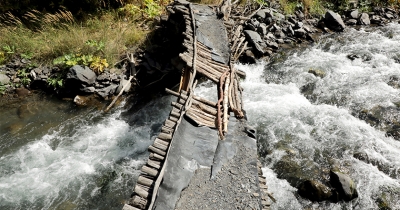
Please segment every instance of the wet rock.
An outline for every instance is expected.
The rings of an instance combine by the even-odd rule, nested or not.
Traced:
[[[306,31],[302,28],[298,29],[294,31],[295,32],[295,36],[299,38],[304,38],[306,34]]]
[[[353,155],[353,157],[366,163],[369,163],[369,158],[367,154],[363,152],[355,152]]]
[[[295,11],[295,13],[296,17],[300,20],[304,20],[305,17],[303,13],[299,10]]]
[[[4,84],[2,85],[9,84],[10,83],[10,79],[7,75],[0,73],[0,84]]]
[[[28,89],[21,87],[23,88],[18,88],[15,90],[17,95],[19,96],[17,97],[25,97],[31,94],[31,93]]]
[[[395,18],[393,14],[389,13],[385,13],[385,17],[388,19],[394,19]]]
[[[389,82],[387,84],[392,87],[398,89],[400,88],[400,80],[399,76],[395,75],[391,76],[390,75]]]
[[[116,93],[119,93],[122,89],[125,84],[127,84],[126,88],[124,90],[125,93],[129,92],[129,91],[131,87],[131,83],[127,80],[125,79],[121,79],[118,87],[116,91]]]
[[[87,67],[83,67],[79,65],[74,65],[76,66],[71,67],[68,72],[67,75],[67,79],[70,79],[78,81],[81,83],[85,84],[90,85],[94,83],[96,79],[96,74],[91,70]]]
[[[358,21],[355,19],[350,19],[346,21],[346,25],[356,25]]]
[[[95,91],[95,87],[84,87],[80,89],[81,92],[86,93],[94,93]]]
[[[364,25],[370,25],[370,21],[369,16],[367,13],[362,13],[359,19],[359,24]]]
[[[77,105],[80,106],[86,106],[88,104],[89,98],[84,96],[80,96],[78,95],[74,98],[73,102]]]
[[[300,22],[296,22],[295,25],[295,27],[293,28],[298,29],[303,28],[304,24],[303,23],[299,21]]]
[[[323,71],[319,69],[311,69],[307,72],[310,73],[317,77],[324,78],[326,75],[327,74]]]
[[[97,89],[95,92],[100,96],[105,99],[107,99],[109,95],[111,95],[115,93],[116,89],[119,86],[115,84],[112,84],[106,87],[101,89]]]
[[[252,51],[250,50],[246,50],[244,54],[240,57],[240,62],[245,63],[252,64],[256,63],[256,59]]]
[[[345,29],[345,25],[342,19],[339,14],[336,13],[330,10],[328,10],[325,15],[325,17],[324,21],[327,27],[332,30],[337,31],[342,31]]]
[[[331,186],[335,189],[338,194],[340,198],[346,201],[349,201],[353,199],[358,197],[358,193],[354,182],[348,175],[340,172],[331,170],[330,173],[330,182]]]
[[[103,73],[99,75],[96,79],[98,81],[109,81],[110,80],[110,76],[109,73]]]
[[[357,9],[355,10],[350,11],[348,16],[350,17],[348,18],[354,19],[358,19],[359,15],[359,13]]]
[[[266,35],[267,33],[267,27],[265,23],[261,23],[259,27],[257,28],[257,32],[262,36]]]
[[[244,33],[248,41],[253,45],[255,49],[258,54],[264,55],[267,51],[268,50],[266,45],[263,41],[258,33],[250,30],[245,30]]]
[[[267,46],[272,48],[273,49],[278,49],[279,47],[279,46],[276,42],[267,40],[265,43],[267,44]]]
[[[383,21],[381,17],[377,15],[372,15],[370,21],[372,24],[381,24]]]
[[[332,195],[331,189],[319,181],[315,180],[308,180],[304,182],[299,185],[298,190],[299,195],[312,201],[317,201],[317,202],[321,201],[328,200]]]

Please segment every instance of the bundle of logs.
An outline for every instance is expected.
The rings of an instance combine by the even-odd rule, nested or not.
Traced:
[[[175,133],[176,129],[180,123],[185,110],[191,100],[191,95],[182,89],[179,94],[173,91],[169,91],[178,97],[177,102],[172,102],[172,109],[169,116],[165,121],[161,129],[161,133],[155,138],[153,145],[150,145],[148,149],[150,153],[147,163],[141,168],[141,174],[138,178],[137,183],[134,189],[134,195],[129,201],[128,205],[123,206],[125,210],[129,210],[150,209],[155,199],[157,191],[162,179],[165,167],[164,163],[167,158],[170,146],[172,142],[174,133]]]

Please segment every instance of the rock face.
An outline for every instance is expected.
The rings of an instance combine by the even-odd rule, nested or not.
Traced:
[[[118,85],[114,84],[112,84],[104,88],[96,90],[96,93],[105,99],[110,95],[114,94]]]
[[[328,10],[325,15],[325,23],[328,28],[335,31],[342,31],[345,29],[345,25],[342,19],[339,14],[336,13],[330,10]]]
[[[298,187],[298,193],[303,197],[307,198],[312,201],[318,201],[328,200],[332,195],[331,189],[322,183],[318,181],[314,180],[308,180],[304,182]]]
[[[96,74],[91,70],[87,67],[84,68],[78,65],[75,65],[69,69],[69,71],[67,74],[67,79],[73,79],[79,81],[84,84],[91,85],[95,82],[96,78]]]
[[[349,176],[343,173],[336,171],[331,170],[330,173],[330,183],[336,190],[338,198],[333,200],[340,200],[342,199],[346,201],[349,201],[353,199],[358,197],[358,193],[354,182]]]
[[[244,33],[247,39],[255,48],[257,52],[258,53],[262,55],[266,53],[267,49],[266,50],[266,45],[257,32],[249,30],[245,30]]]
[[[6,75],[4,74],[0,74],[0,84],[4,84],[2,85],[7,84],[11,83],[10,82],[10,78]]]

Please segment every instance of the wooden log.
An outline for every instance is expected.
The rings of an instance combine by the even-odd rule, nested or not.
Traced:
[[[217,105],[217,103],[213,102],[203,98],[197,96],[193,96],[193,100],[194,99],[200,102],[212,107],[216,107]]]
[[[165,88],[165,91],[170,94],[174,96],[179,97],[179,93],[174,91],[167,88]]]
[[[236,73],[240,76],[244,78],[246,77],[246,73],[245,72],[240,70],[236,70]],[[241,53],[240,52],[240,54],[241,54]]]
[[[171,102],[171,105],[175,107],[179,110],[181,110],[183,107],[184,106],[175,102]]]
[[[172,134],[173,132],[174,131],[170,128],[165,126],[162,126],[161,131],[161,132],[166,133],[168,133]]]
[[[130,203],[131,205],[140,209],[145,209],[147,205],[148,202],[147,199],[145,199],[139,196],[140,195],[136,195],[131,199]]]
[[[206,70],[208,69],[203,67],[203,66],[197,66],[199,67],[198,69],[199,73],[200,73],[205,76],[209,79],[215,82],[217,82],[219,77],[218,75],[213,72],[209,70]]]
[[[163,140],[170,141],[172,138],[172,134],[164,133],[159,133],[158,138]]]
[[[161,166],[161,162],[148,159],[147,164],[152,167],[156,169],[160,169]]]
[[[187,111],[192,111],[202,116],[203,118],[203,116],[210,119],[210,120],[214,121],[216,117],[216,115],[212,115],[201,110],[202,109],[196,108],[195,106],[193,107]]]
[[[170,114],[170,116],[172,116],[178,118],[180,117],[180,113],[173,110],[172,110]]]
[[[151,145],[148,147],[149,152],[150,151],[153,152],[162,156],[165,156],[166,152],[159,149]]]
[[[178,103],[182,105],[184,105],[186,101],[187,100],[185,100],[181,98],[179,98]]]
[[[137,182],[138,183],[142,185],[144,185],[150,187],[154,184],[154,180],[149,179],[143,176],[139,176]]]
[[[217,103],[217,126],[219,133],[220,139],[222,140],[224,139],[224,135],[222,125],[223,127],[221,120],[222,115],[221,108],[221,104],[223,100],[223,86],[227,73],[229,73],[229,71],[226,71],[221,77],[219,83],[219,99]]]
[[[176,124],[176,123],[168,119],[164,122],[164,126],[168,127],[172,129],[174,129],[174,128]]]
[[[121,209],[124,210],[142,210],[139,208],[137,208],[127,204],[124,204],[123,208]]]
[[[149,175],[149,176],[156,177],[158,173],[158,170],[150,167],[146,165],[142,166],[142,167],[141,171]]]
[[[169,116],[169,120],[176,122],[179,120],[178,118],[173,116]]]
[[[160,160],[160,161],[164,160],[164,157],[156,153],[150,153],[149,158],[149,159],[154,160]]]
[[[203,115],[202,114],[202,113],[197,112],[193,110],[188,110],[190,111],[186,112],[192,115],[196,115],[198,118],[211,123],[212,124],[214,124],[215,120],[215,118],[211,118],[207,116]]]
[[[191,112],[186,112],[186,115],[197,123],[197,124],[207,126],[213,128],[215,128],[215,123],[205,120],[201,118],[197,115]]]
[[[138,185],[136,185],[134,191],[136,194],[143,198],[147,198],[149,194],[150,193]]]
[[[228,101],[229,95],[228,97],[229,91],[230,79],[230,75],[228,72],[227,78],[226,76],[224,91],[223,108],[223,131],[226,133],[228,130]]]
[[[194,106],[195,106],[201,110],[214,116],[218,115],[217,114],[217,110],[213,108],[195,100],[193,100],[193,102]]]
[[[161,140],[163,139],[156,138],[154,141],[154,143],[162,144],[166,146],[169,146],[169,141]]]
[[[239,50],[241,45],[245,39],[245,37],[242,37],[239,42],[238,45],[235,50],[233,54],[234,59],[236,60],[237,54]]]
[[[154,142],[153,145],[154,147],[163,151],[166,151],[168,148],[169,147],[163,144],[161,144]]]

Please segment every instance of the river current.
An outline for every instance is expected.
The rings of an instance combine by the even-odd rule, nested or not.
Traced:
[[[400,25],[389,25],[369,31],[350,29],[338,36],[328,36],[309,47],[283,52],[270,62],[262,62],[252,65],[236,65],[248,75],[241,83],[244,89],[244,107],[250,124],[257,129],[259,154],[269,190],[277,200],[270,208],[274,209],[379,209],[383,204],[395,209],[400,209],[400,142],[387,135],[381,130],[358,118],[355,113],[378,106],[391,107],[400,101],[400,90],[388,85],[391,76],[400,76],[400,51]],[[127,109],[122,104],[106,114],[94,108],[76,108],[68,102],[58,102],[43,96],[20,105],[0,107],[0,209],[121,209],[125,199],[129,198],[140,170],[148,155],[147,149],[160,129],[171,108],[169,104],[174,98],[166,96],[148,103],[138,111],[127,114]],[[332,165],[337,166],[354,180],[360,197],[349,202],[332,203],[328,202],[313,203],[298,196],[296,186],[303,179],[327,180],[326,173]],[[216,86],[207,82],[200,85],[195,94],[216,100]],[[387,170],[382,170],[376,165],[354,158],[355,153],[366,154],[369,159],[384,165]],[[324,78],[309,73],[310,69],[324,71]],[[349,54],[359,55],[354,60],[348,58]]]

